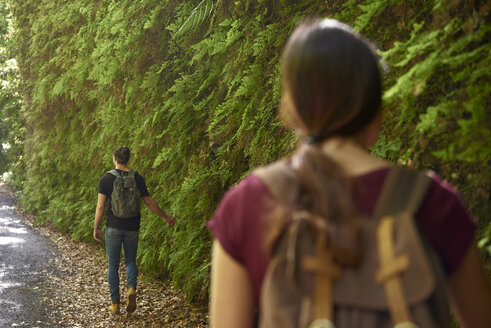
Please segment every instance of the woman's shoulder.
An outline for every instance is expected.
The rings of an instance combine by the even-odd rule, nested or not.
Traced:
[[[259,223],[262,217],[264,208],[264,199],[268,196],[268,191],[260,179],[253,174],[249,174],[228,190],[221,199],[215,212],[213,217],[208,220],[206,225],[210,230],[215,238],[219,240],[221,244],[230,255],[241,263],[244,261],[243,246],[247,244],[252,240],[257,240]]]
[[[474,237],[476,227],[476,223],[474,219],[467,209],[461,196],[453,186],[433,171],[428,171],[427,175],[431,177],[432,182],[422,203],[416,218],[421,231],[426,237],[430,243],[440,256],[445,270],[447,274],[451,274],[460,264],[468,248]]]
[[[430,210],[434,212],[447,212],[451,208],[458,208],[463,211],[467,211],[461,196],[457,189],[446,180],[434,171],[428,170],[423,172],[421,172],[430,178],[431,182],[421,206],[421,210]]]
[[[241,202],[246,202],[248,199],[263,195],[264,193],[268,193],[268,189],[263,182],[257,175],[251,173],[247,175],[235,185],[228,190],[222,198],[221,203],[226,203],[230,202],[234,203]]]
[[[468,211],[460,194],[453,185],[452,185],[436,173],[432,171],[427,171],[426,174],[431,177],[432,181],[425,198],[420,209],[420,213],[429,213],[429,215],[435,215],[441,217],[441,216],[454,217],[458,216],[467,218],[471,216]]]

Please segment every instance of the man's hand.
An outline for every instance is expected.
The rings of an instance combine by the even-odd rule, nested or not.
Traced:
[[[144,196],[143,199],[147,207],[153,212],[161,217],[172,227],[175,223],[175,219],[173,218],[169,215],[163,212],[160,208],[155,202],[151,196]]]
[[[167,215],[163,217],[166,222],[171,226],[173,226],[175,223],[176,222],[174,218],[168,215]]]
[[[96,241],[101,242],[102,242],[102,232],[100,228],[98,228],[94,229],[94,231],[93,236]]]

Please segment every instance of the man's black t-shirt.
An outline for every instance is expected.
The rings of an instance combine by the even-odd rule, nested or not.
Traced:
[[[111,174],[106,172],[103,177],[99,181],[98,192],[107,196],[107,204],[105,216],[106,216],[106,226],[123,230],[130,231],[135,231],[139,230],[140,224],[140,213],[138,216],[131,218],[119,218],[114,215],[111,208],[111,204],[110,200],[113,189],[113,184],[116,177]],[[140,192],[141,197],[150,196],[146,186],[144,178],[136,172],[135,175],[135,180]],[[127,172],[121,170],[117,170],[119,174],[127,175]]]

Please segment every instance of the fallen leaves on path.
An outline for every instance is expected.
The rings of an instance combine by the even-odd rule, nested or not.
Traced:
[[[51,303],[55,310],[50,316],[57,319],[60,327],[189,327],[198,328],[207,326],[207,319],[206,310],[203,306],[194,308],[185,301],[185,296],[172,286],[144,274],[139,275],[137,295],[137,310],[132,314],[125,313],[126,301],[123,297],[127,294],[124,288],[126,279],[124,265],[120,266],[121,296],[121,315],[112,315],[107,311],[110,304],[109,289],[107,279],[107,262],[104,250],[98,245],[74,241],[67,235],[47,225],[38,227],[35,223],[38,217],[18,211],[19,217],[23,219],[25,223],[41,234],[51,239],[58,251],[59,255],[55,260],[55,264],[60,272],[52,277],[55,283],[54,297],[44,300]]]

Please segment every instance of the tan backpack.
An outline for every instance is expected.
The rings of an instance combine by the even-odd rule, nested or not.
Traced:
[[[413,219],[432,179],[426,175],[412,170],[394,167],[386,178],[372,217],[361,218],[361,240],[363,253],[361,263],[356,269],[343,267],[333,261],[328,244],[328,236],[318,225],[300,217],[287,224],[278,240],[267,269],[261,292],[260,328],[292,327],[311,328],[398,327],[428,327],[441,328],[452,327],[444,283],[445,279],[437,256],[422,238]],[[296,182],[294,171],[284,159],[253,172],[270,190],[274,198],[286,200],[286,194]]]

